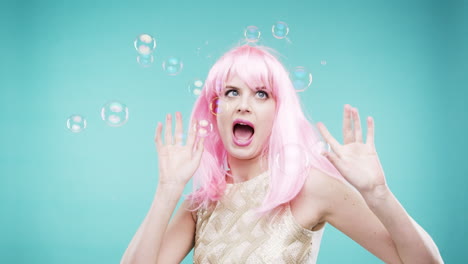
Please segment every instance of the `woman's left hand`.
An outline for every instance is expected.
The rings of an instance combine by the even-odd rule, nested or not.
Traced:
[[[344,108],[344,119],[343,124],[344,144],[342,145],[331,135],[323,123],[317,123],[319,130],[326,142],[330,144],[333,152],[327,152],[321,153],[331,162],[350,184],[351,184],[362,194],[367,193],[371,193],[379,188],[388,188],[383,169],[380,163],[374,144],[374,122],[370,115],[367,119],[368,131],[366,143],[363,143],[359,114],[356,108],[351,107],[347,103]],[[351,116],[354,122],[354,130],[352,126]]]

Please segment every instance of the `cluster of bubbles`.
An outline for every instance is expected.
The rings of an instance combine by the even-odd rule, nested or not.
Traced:
[[[277,39],[287,39],[287,35],[289,34],[289,27],[286,22],[279,21],[272,25],[272,35]],[[256,26],[251,25],[247,27],[244,31],[244,35],[246,43],[255,43],[259,41],[261,36],[261,32],[259,28]]]
[[[137,58],[137,62],[143,67],[148,67],[152,65],[154,61],[154,57],[153,54],[156,48],[156,39],[152,36],[148,34],[144,33],[139,35],[134,41],[134,46],[138,54]],[[183,67],[183,62],[178,57],[172,56],[162,62],[162,68],[167,74],[172,76],[177,75],[182,71]]]
[[[124,103],[117,101],[111,101],[102,106],[100,113],[101,118],[106,124],[112,127],[120,127],[127,123],[129,115],[128,107]],[[87,121],[85,117],[81,115],[77,114],[72,114],[67,120],[67,126],[68,130],[74,133],[79,133],[86,129],[87,125]]]

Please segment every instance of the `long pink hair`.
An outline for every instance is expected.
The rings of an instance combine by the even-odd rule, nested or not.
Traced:
[[[190,120],[205,120],[213,125],[213,130],[204,141],[204,151],[200,165],[193,177],[193,184],[194,190],[188,197],[197,208],[205,208],[212,202],[219,200],[222,196],[226,187],[225,175],[230,173],[225,168],[227,153],[219,134],[213,105],[223,89],[227,81],[233,76],[238,76],[246,85],[252,89],[263,86],[276,101],[275,119],[270,136],[261,153],[262,157],[267,157],[270,181],[269,190],[257,212],[264,213],[292,200],[300,191],[309,173],[309,168],[314,167],[340,180],[345,181],[343,177],[331,163],[319,153],[325,150],[324,142],[319,132],[304,115],[299,98],[287,71],[279,60],[272,53],[277,54],[273,49],[262,46],[255,46],[244,45],[234,48],[223,55],[213,66],[210,70],[201,93],[194,106]]]

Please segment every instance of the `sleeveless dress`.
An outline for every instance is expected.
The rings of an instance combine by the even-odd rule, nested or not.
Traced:
[[[207,209],[198,209],[197,216],[193,263],[200,264],[208,263],[212,264],[219,263],[279,263],[305,263],[309,264],[316,263],[324,228],[317,231],[308,230],[298,224],[291,212],[289,203],[278,207],[268,214],[259,218],[255,217],[254,210],[260,205],[268,190],[269,177],[267,171],[252,179],[240,183],[228,184],[223,197]]]

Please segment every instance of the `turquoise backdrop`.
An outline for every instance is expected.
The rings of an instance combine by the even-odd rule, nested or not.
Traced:
[[[407,211],[434,239],[446,263],[468,263],[467,220],[467,135],[468,128],[467,1],[380,0],[342,1],[335,0],[305,1],[77,1],[63,0],[23,1],[3,0],[0,5],[1,55],[0,70],[0,263],[119,263],[121,257],[149,209],[158,181],[158,162],[153,139],[157,121],[163,121],[166,114],[181,111],[186,125],[195,99],[188,91],[188,84],[196,78],[204,78],[216,58],[243,40],[244,29],[253,24],[262,32],[259,43],[277,49],[283,56],[283,61],[289,69],[299,66],[307,67],[313,74],[313,84],[300,95],[305,111],[314,123],[323,121],[335,137],[342,143],[342,115],[344,103],[358,107],[362,118],[374,116],[376,128],[375,143],[391,189]],[[383,263],[377,257],[328,224],[322,241],[318,263]],[[118,100],[128,105],[129,121],[120,127],[111,127],[101,120],[100,110],[109,100]],[[138,64],[134,40],[142,33],[151,34],[157,41],[153,62],[149,68]],[[163,71],[162,62],[170,56],[178,56],[183,62],[183,70],[172,77]],[[73,114],[80,114],[88,120],[86,130],[73,134],[67,127],[67,119]],[[289,26],[288,40],[272,37],[272,24],[284,20]],[[182,263],[192,263],[192,251]]]

